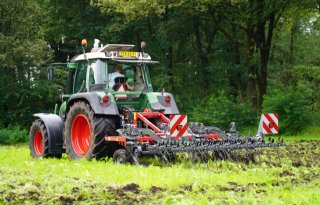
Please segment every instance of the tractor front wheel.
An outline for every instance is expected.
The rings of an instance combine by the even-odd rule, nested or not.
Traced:
[[[71,106],[66,118],[65,125],[65,139],[66,151],[68,155],[71,159],[77,159],[85,157],[88,160],[95,158],[99,159],[105,157],[107,153],[107,146],[104,140],[104,136],[113,136],[117,135],[115,125],[115,119],[101,116],[95,116],[94,112],[88,104],[84,102],[77,102]]]

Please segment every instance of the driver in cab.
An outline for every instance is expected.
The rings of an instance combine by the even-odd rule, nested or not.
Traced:
[[[109,87],[112,88],[115,84],[115,79],[119,77],[126,78],[124,74],[121,72],[123,72],[122,67],[119,63],[115,65],[114,72],[110,74],[109,79],[110,79],[109,83]],[[133,79],[128,79],[125,84],[126,84],[128,90],[132,91],[134,90]]]

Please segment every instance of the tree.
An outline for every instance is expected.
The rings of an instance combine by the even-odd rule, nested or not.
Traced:
[[[99,9],[90,5],[90,0],[47,0],[40,6],[46,11],[45,22],[43,26],[46,40],[55,52],[55,62],[66,62],[69,56],[70,60],[73,56],[82,52],[80,45],[81,40],[85,38],[89,40],[89,46],[92,46],[95,38],[102,40],[106,39],[102,35],[108,26],[110,16],[102,15]]]
[[[284,12],[290,5],[291,1],[287,0],[277,1],[255,0],[250,0],[246,1],[239,1],[217,2],[215,5],[211,6],[213,12],[212,13],[213,20],[220,25],[219,30],[221,32],[232,42],[237,45],[244,55],[245,55],[247,64],[247,71],[249,98],[252,105],[258,108],[261,108],[263,97],[267,90],[268,66],[273,35],[274,30]],[[233,25],[237,28],[237,31],[225,29],[219,22],[217,18],[221,18]],[[241,40],[241,36],[246,36],[245,40]],[[259,53],[258,57],[255,53]]]
[[[38,6],[37,1],[25,0],[20,1],[16,0],[10,1],[3,0],[0,4],[0,12],[1,16],[0,23],[0,97],[0,121],[6,128],[10,124],[15,124],[26,125],[27,119],[30,119],[33,112],[38,107],[43,109],[43,102],[40,101],[40,90],[37,90],[39,77],[43,71],[42,67],[51,59],[52,54],[43,38],[41,26],[43,17],[41,8]]]

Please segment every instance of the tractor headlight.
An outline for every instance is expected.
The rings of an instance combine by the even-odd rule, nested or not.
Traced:
[[[100,101],[103,106],[107,106],[109,102],[109,97],[110,96],[107,95],[103,96],[100,100]]]

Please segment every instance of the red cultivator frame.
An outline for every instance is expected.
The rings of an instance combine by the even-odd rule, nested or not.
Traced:
[[[272,147],[277,148],[285,145],[280,137],[277,143],[274,142],[273,138],[266,142],[264,139],[264,135],[241,137],[236,129],[235,123],[231,123],[228,131],[222,131],[215,127],[206,127],[198,123],[187,123],[186,115],[171,115],[169,119],[163,112],[155,112],[146,111],[142,112],[132,112],[133,119],[131,124],[123,124],[123,128],[118,130],[119,136],[105,136],[105,141],[118,143],[117,149],[113,156],[113,160],[118,163],[131,162],[139,163],[138,156],[151,155],[156,156],[157,158],[169,163],[173,162],[175,158],[175,153],[187,152],[192,157],[196,157],[198,161],[206,161],[210,158],[226,159],[230,157],[230,152],[234,150],[250,150],[261,147]]]

